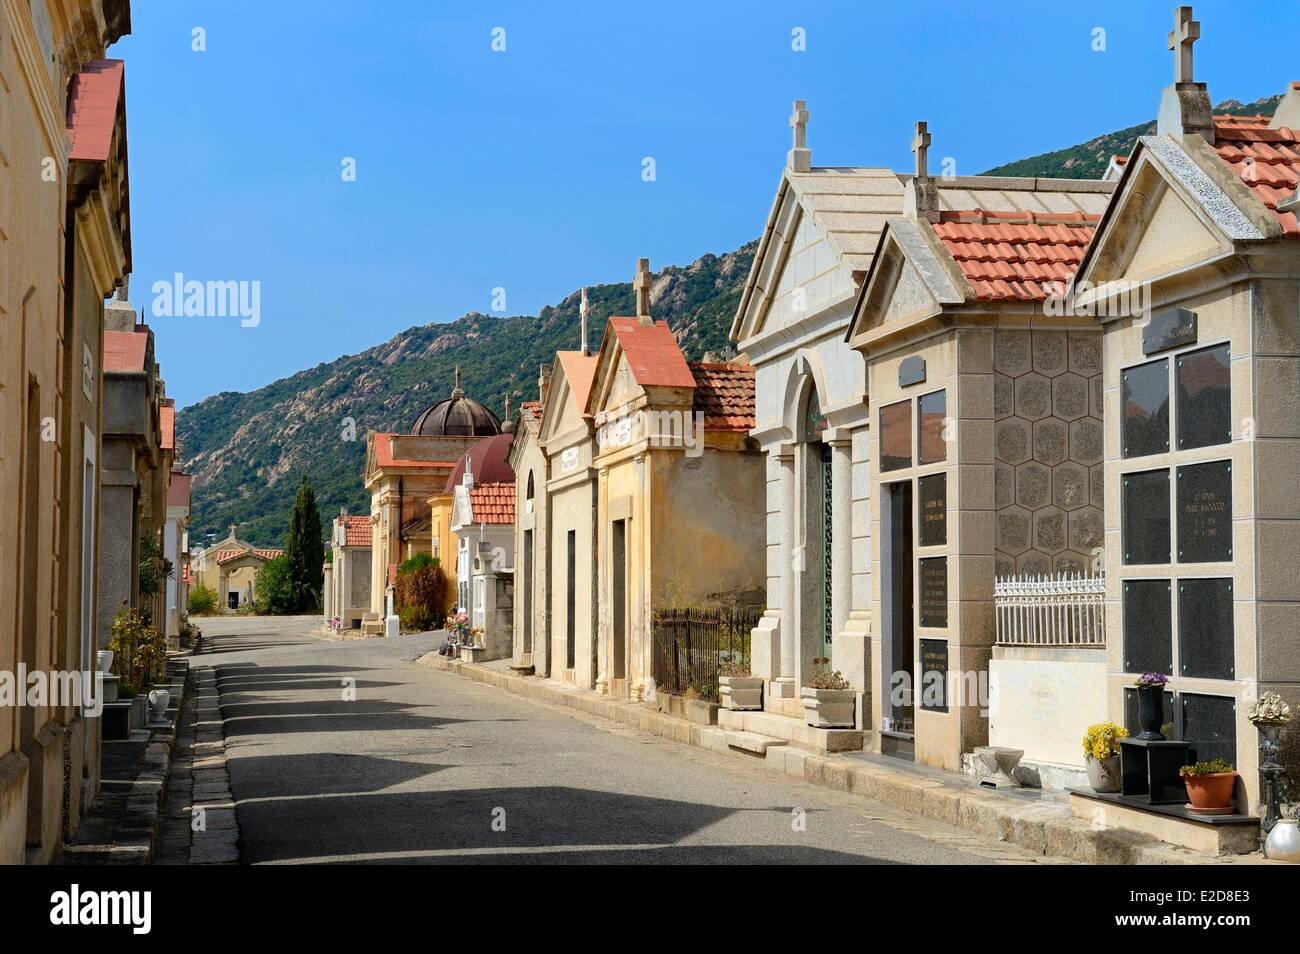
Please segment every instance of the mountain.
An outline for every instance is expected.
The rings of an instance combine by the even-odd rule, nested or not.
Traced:
[[[1157,124],[1153,121],[1103,135],[1083,143],[1063,149],[1019,160],[989,169],[983,175],[1060,177],[1065,178],[1100,178],[1108,166],[1112,155],[1128,156],[1139,136],[1153,134]],[[1225,100],[1214,108],[1215,114],[1247,115],[1272,115],[1281,97],[1276,95],[1244,104],[1237,100]]]
[[[222,536],[232,521],[239,524],[241,538],[267,545],[281,545],[301,472],[309,475],[326,519],[344,505],[354,512],[370,511],[361,480],[367,431],[406,430],[422,408],[450,394],[455,366],[461,366],[465,392],[501,415],[506,396],[513,407],[536,397],[538,366],[551,361],[555,350],[576,348],[579,336],[578,291],[536,316],[495,317],[472,312],[454,321],[410,328],[381,345],[297,373],[249,393],[221,392],[177,413],[183,467],[195,477],[191,537],[201,543],[208,532]],[[655,315],[670,322],[689,358],[733,353],[727,334],[758,243],[754,241],[723,255],[706,254],[686,267],[668,266],[655,276]],[[1104,135],[1071,147],[995,167],[984,174],[1073,178],[1100,178],[1113,154],[1128,155],[1138,136],[1154,132],[1155,121]],[[592,316],[590,347],[597,348],[605,317],[633,312],[630,282],[589,287]],[[1274,96],[1245,104],[1229,99],[1215,108],[1220,113],[1272,115],[1280,97]]]
[[[239,524],[241,539],[268,545],[281,544],[301,472],[310,475],[323,516],[330,517],[343,505],[353,512],[369,512],[369,502],[361,483],[367,431],[407,430],[420,411],[451,393],[456,365],[462,369],[464,392],[502,416],[507,395],[513,408],[536,397],[539,366],[552,360],[554,351],[579,347],[579,291],[534,316],[496,317],[473,312],[449,323],[433,323],[408,329],[381,345],[305,370],[249,393],[222,392],[180,411],[176,417],[183,467],[194,476],[191,539],[200,544],[208,532],[223,536],[232,521]],[[726,338],[758,242],[752,242],[724,255],[706,254],[686,267],[666,267],[654,277],[655,315],[670,322],[689,357],[735,352]],[[591,313],[590,347],[597,348],[608,315],[633,313],[634,301],[630,282],[592,286],[588,290]]]

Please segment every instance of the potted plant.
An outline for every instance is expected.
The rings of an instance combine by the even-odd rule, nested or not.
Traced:
[[[748,663],[729,659],[721,663],[718,669],[720,698],[723,707],[734,711],[762,709],[762,693],[763,679],[751,675]]]
[[[1089,726],[1083,738],[1083,747],[1085,755],[1089,784],[1097,793],[1112,793],[1120,791],[1120,739],[1128,737],[1127,729],[1107,721]]]
[[[1136,738],[1143,740],[1164,740],[1165,737],[1161,731],[1164,712],[1164,702],[1163,697],[1169,676],[1158,672],[1143,672],[1135,682],[1138,700],[1138,719],[1142,730]]]
[[[801,689],[801,698],[807,723],[812,726],[821,728],[854,727],[854,705],[856,693],[839,671],[832,672],[829,667],[830,658],[818,657],[813,659],[813,670],[806,686]]]
[[[1232,802],[1237,774],[1233,765],[1222,758],[1215,758],[1210,760],[1182,766],[1178,772],[1184,780],[1190,801],[1189,811],[1202,814],[1228,814],[1233,811]]]

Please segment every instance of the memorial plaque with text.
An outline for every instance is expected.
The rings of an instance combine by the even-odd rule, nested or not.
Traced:
[[[1171,546],[1169,471],[1165,470],[1124,474],[1121,478],[1122,506],[1122,538],[1124,564],[1166,564],[1170,562]]]
[[[1174,308],[1155,313],[1143,330],[1143,353],[1149,355],[1160,351],[1195,343],[1198,335],[1198,326],[1196,313],[1184,308]]]
[[[1179,581],[1179,655],[1181,676],[1231,680],[1235,678],[1235,656],[1233,585],[1232,578],[1190,578]]]
[[[1230,461],[1215,461],[1201,464],[1187,465],[1177,468],[1177,520],[1178,560],[1185,563],[1208,562],[1227,562],[1232,560],[1232,497]]]
[[[1231,442],[1230,371],[1230,348],[1225,344],[1178,355],[1176,361],[1177,401],[1177,438],[1179,450]]]
[[[912,463],[911,400],[880,407],[880,444],[879,451],[880,471],[885,472],[910,467]]]
[[[1123,457],[1130,458],[1168,452],[1169,448],[1169,413],[1170,409],[1168,363],[1167,358],[1121,371],[1122,422],[1121,439]]]
[[[920,546],[938,546],[946,544],[946,474],[935,474],[919,478],[920,514]]]
[[[921,626],[939,628],[946,627],[948,622],[948,590],[947,559],[942,557],[920,559],[920,600],[919,621]]]
[[[1172,608],[1172,583],[1168,580],[1143,580],[1132,579],[1122,582],[1122,618],[1124,671],[1130,673],[1155,672],[1173,674]]]
[[[921,700],[921,709],[929,711],[947,712],[949,707],[947,690],[948,670],[948,640],[920,638]]]

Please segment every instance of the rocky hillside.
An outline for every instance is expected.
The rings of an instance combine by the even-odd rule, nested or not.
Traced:
[[[177,426],[186,468],[195,476],[192,534],[198,543],[206,532],[223,532],[232,521],[240,523],[240,537],[268,545],[281,544],[300,472],[311,475],[323,516],[345,505],[356,512],[369,510],[360,481],[367,430],[405,430],[422,408],[450,393],[455,365],[462,367],[465,391],[501,415],[507,395],[513,407],[535,397],[539,364],[550,361],[554,351],[578,345],[578,291],[536,316],[496,317],[472,312],[454,321],[414,327],[371,349],[322,364],[248,393],[221,392],[178,413]],[[752,241],[734,252],[706,255],[686,267],[667,267],[657,274],[652,297],[655,315],[670,321],[689,357],[728,353],[727,333],[757,246]],[[987,174],[1087,178],[1100,177],[1114,153],[1127,155],[1139,135],[1154,132],[1154,120],[1059,150],[989,169]],[[630,282],[591,287],[593,349],[607,315],[631,313],[633,300]],[[1244,104],[1230,100],[1218,105],[1216,112],[1272,114],[1279,96]]]
[[[472,312],[454,321],[414,327],[373,348],[317,366],[248,393],[222,392],[181,411],[176,419],[184,466],[195,478],[191,535],[199,543],[209,531],[222,535],[232,521],[239,523],[241,538],[278,546],[284,535],[300,472],[312,479],[323,516],[336,513],[339,506],[368,513],[369,505],[360,483],[367,431],[406,430],[422,408],[450,394],[456,364],[461,366],[465,392],[501,415],[507,395],[513,408],[537,396],[538,367],[558,349],[576,349],[579,340],[578,291],[536,316],[497,317]],[[753,258],[756,242],[724,255],[707,254],[686,267],[667,267],[657,273],[652,295],[655,315],[670,322],[689,357],[726,353],[728,329]],[[589,287],[592,314],[590,347],[597,348],[605,317],[634,310],[630,282]]]

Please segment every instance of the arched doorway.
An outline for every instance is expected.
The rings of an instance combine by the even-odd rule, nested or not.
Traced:
[[[801,549],[802,557],[799,589],[801,654],[806,668],[814,657],[829,657],[833,626],[832,565],[834,526],[832,512],[834,493],[830,444],[825,440],[828,424],[823,415],[815,384],[810,379],[801,416],[798,438],[801,479],[800,510]]]

